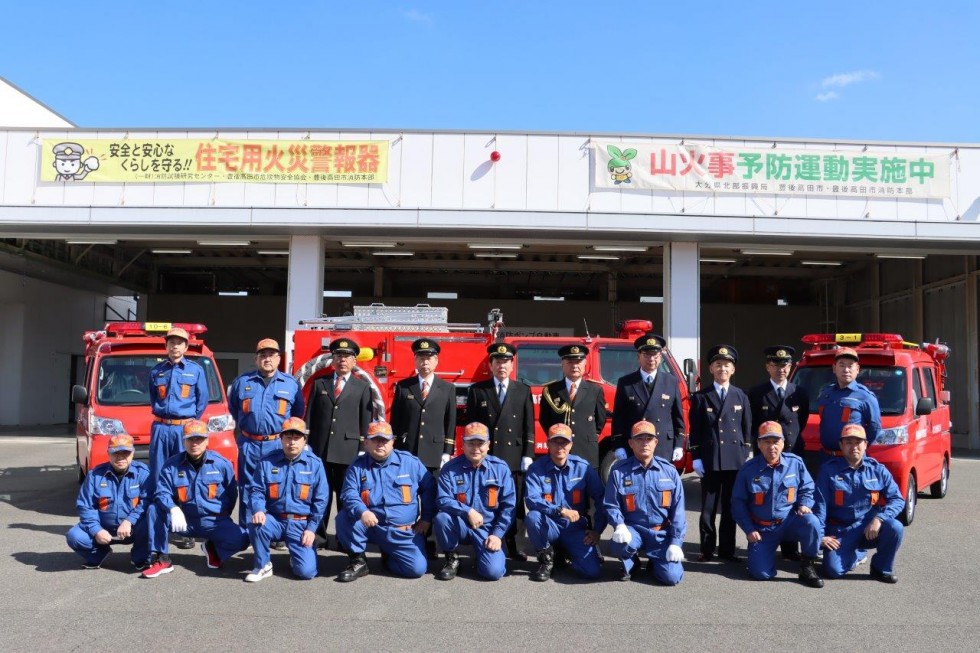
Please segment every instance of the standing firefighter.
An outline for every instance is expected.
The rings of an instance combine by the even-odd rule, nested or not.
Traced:
[[[554,424],[563,423],[570,427],[575,437],[576,453],[597,468],[600,462],[598,440],[607,418],[604,394],[600,385],[583,378],[586,369],[588,349],[585,345],[572,344],[561,347],[558,351],[562,367],[563,377],[544,386],[540,403],[539,422],[546,434]]]

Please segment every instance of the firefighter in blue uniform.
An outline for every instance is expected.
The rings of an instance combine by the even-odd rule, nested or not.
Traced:
[[[347,469],[336,519],[337,534],[343,549],[349,553],[350,564],[338,577],[339,582],[350,582],[370,573],[364,553],[369,542],[378,545],[388,568],[395,575],[417,579],[426,573],[425,533],[430,527],[436,511],[436,481],[419,459],[408,452],[394,450],[394,436],[390,423],[375,422],[369,425],[365,446],[367,455],[358,457]]]
[[[740,560],[735,552],[736,525],[731,513],[731,494],[738,470],[745,460],[751,446],[751,410],[747,395],[740,389],[730,384],[738,357],[737,351],[731,345],[715,345],[708,352],[709,369],[714,382],[693,395],[690,408],[690,434],[689,443],[695,472],[701,479],[700,554],[698,562],[708,562],[714,557],[716,544],[720,558],[734,562]],[[716,538],[715,517],[720,507],[721,517]]]
[[[586,579],[596,579],[600,575],[602,559],[598,549],[600,535],[606,526],[606,516],[602,506],[604,490],[597,471],[584,458],[570,454],[574,437],[571,427],[561,422],[550,427],[547,442],[549,454],[537,459],[528,469],[525,477],[527,512],[525,523],[528,538],[537,550],[539,567],[530,577],[533,581],[543,582],[549,580],[555,562],[556,552],[551,543],[556,543],[560,549],[557,556],[568,555],[573,570]],[[595,510],[594,518],[589,516],[590,506]]]
[[[272,566],[269,549],[272,540],[283,540],[288,548],[292,572],[299,579],[311,579],[317,575],[316,555],[313,546],[317,527],[323,517],[329,496],[329,489],[322,461],[306,445],[308,432],[304,420],[292,416],[283,422],[280,438],[281,450],[275,451],[263,458],[249,488],[249,499],[252,512],[249,528],[249,537],[255,553],[255,563],[252,572],[245,577],[246,582],[258,582],[272,575]]]
[[[247,489],[262,458],[281,448],[277,440],[283,421],[289,417],[303,417],[305,405],[302,389],[294,378],[278,370],[281,354],[278,342],[270,337],[257,342],[255,358],[256,369],[241,375],[234,380],[228,395],[230,411],[242,433],[239,440],[238,475],[239,485],[242,489],[238,513],[239,524],[246,529],[249,520]]]
[[[75,503],[81,521],[70,529],[66,536],[69,547],[84,558],[83,568],[98,569],[111,551],[111,545],[132,545],[131,562],[140,571],[149,565],[148,527],[144,512],[149,496],[149,469],[144,463],[133,460],[135,449],[132,437],[126,434],[111,436],[108,443],[109,462],[100,465],[88,472]]]
[[[151,428],[149,466],[151,474],[151,482],[155,483],[165,462],[172,456],[182,451],[183,427],[190,419],[200,419],[208,405],[209,393],[206,376],[202,367],[185,357],[189,342],[189,334],[185,329],[177,327],[169,330],[165,336],[167,359],[153,367],[150,373],[149,386],[151,409],[154,418]]]
[[[775,552],[780,543],[787,540],[800,541],[802,550],[799,578],[807,586],[817,588],[823,587],[823,581],[817,573],[814,564],[818,556],[821,533],[819,520],[812,512],[814,501],[814,483],[801,457],[784,451],[785,438],[780,424],[772,420],[761,423],[758,433],[758,446],[761,455],[754,457],[744,464],[738,472],[732,494],[732,510],[734,518],[748,538],[748,567],[750,575],[757,580],[769,580],[776,576]]]
[[[762,423],[768,421],[778,422],[782,428],[784,439],[784,450],[805,459],[803,433],[809,417],[809,394],[806,388],[799,387],[788,379],[792,366],[795,349],[787,345],[776,345],[765,348],[763,352],[766,358],[765,368],[769,379],[749,389],[748,394],[752,415],[752,425],[753,443]],[[786,541],[781,546],[783,559],[800,561],[799,544],[795,541]]]
[[[150,545],[153,556],[151,566],[142,573],[144,577],[153,578],[173,570],[168,554],[167,529],[193,537],[206,538],[201,547],[205,554],[207,567],[214,569],[220,568],[225,560],[246,548],[249,542],[246,531],[229,517],[239,496],[232,464],[219,453],[208,450],[207,425],[197,419],[184,425],[184,453],[173,456],[164,464],[148,514],[150,529]]]
[[[617,385],[614,403],[612,426],[614,452],[618,459],[626,458],[630,428],[637,422],[643,420],[653,423],[658,433],[656,456],[676,462],[683,458],[683,446],[686,429],[676,377],[661,368],[662,351],[666,346],[666,340],[661,336],[648,332],[634,341],[640,368],[620,378]]]
[[[686,520],[684,491],[680,476],[671,462],[655,456],[657,437],[655,425],[641,420],[631,427],[629,444],[634,456],[618,462],[612,467],[605,489],[603,504],[609,523],[615,526],[608,552],[621,560],[623,566],[621,580],[629,580],[640,553],[649,559],[648,570],[656,583],[670,586],[677,585],[683,578],[683,544],[686,532]]]
[[[841,457],[836,457],[822,466],[817,481],[817,498],[814,511],[823,526],[823,546],[825,550],[823,564],[824,575],[830,578],[838,578],[850,571],[857,565],[865,549],[876,548],[877,552],[870,560],[870,577],[890,585],[898,581],[894,573],[894,561],[903,538],[904,529],[897,517],[904,507],[905,502],[893,477],[886,467],[874,459],[866,456],[868,441],[863,427],[857,424],[848,424],[843,427],[840,440]]]
[[[841,428],[847,424],[860,424],[866,433],[868,445],[873,444],[881,428],[881,419],[879,403],[875,394],[865,386],[856,381],[860,371],[858,354],[853,348],[843,347],[836,351],[833,369],[836,381],[823,386],[817,400],[817,408],[820,418],[821,464],[836,457],[841,457],[842,453],[839,447]]]
[[[463,443],[463,455],[452,459],[442,467],[438,479],[438,512],[435,517],[433,528],[439,546],[445,553],[445,564],[436,577],[441,580],[451,580],[456,577],[459,566],[457,550],[460,544],[471,544],[476,554],[478,575],[489,580],[497,580],[506,573],[506,559],[501,543],[514,517],[516,494],[512,476],[508,466],[504,461],[488,454],[490,438],[488,427],[480,422],[471,422],[464,428]]]

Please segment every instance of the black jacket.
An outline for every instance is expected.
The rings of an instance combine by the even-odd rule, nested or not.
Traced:
[[[427,468],[434,469],[440,467],[442,453],[453,454],[455,445],[456,415],[455,386],[435,376],[425,401],[423,402],[418,377],[414,375],[396,383],[392,402],[390,422],[395,436],[396,448],[407,451],[418,457]]]
[[[338,398],[334,398],[335,374],[316,379],[311,395],[308,422],[310,431],[309,442],[310,449],[325,462],[348,465],[355,459],[373,416],[371,391],[368,382],[352,374]]]
[[[784,451],[803,456],[804,444],[801,434],[807,423],[809,415],[809,396],[805,389],[799,387],[791,382],[787,382],[784,399],[780,400],[771,382],[767,381],[751,388],[748,393],[752,414],[752,439],[754,447],[758,437],[758,428],[764,421],[775,421],[781,424],[785,440]]]
[[[546,435],[552,424],[565,423],[570,426],[574,435],[573,453],[585,459],[595,468],[600,464],[599,457],[598,437],[606,422],[607,416],[604,393],[601,385],[592,381],[582,380],[577,390],[574,405],[569,406],[569,401],[566,381],[563,377],[544,386],[539,407],[539,422]],[[550,403],[546,397],[551,397]]]
[[[683,446],[683,435],[686,431],[680,396],[678,396],[677,377],[658,369],[654,382],[652,392],[648,393],[639,370],[619,378],[614,402],[612,432],[615,439],[613,447],[626,448],[629,453],[628,442],[632,427],[638,421],[645,420],[653,423],[657,430],[658,440],[655,455],[671,461],[674,447]]]
[[[691,430],[689,440],[692,458],[702,460],[705,471],[738,470],[746,459],[751,446],[751,435],[752,415],[747,395],[740,388],[730,385],[723,406],[714,387],[711,383],[707,388],[698,391],[692,398],[689,417]]]
[[[490,454],[504,460],[512,472],[520,471],[520,462],[522,457],[533,458],[535,433],[534,415],[530,387],[520,382],[512,380],[508,381],[504,405],[500,405],[497,395],[495,379],[474,383],[469,387],[466,408],[468,420],[482,423],[488,426],[491,435]]]

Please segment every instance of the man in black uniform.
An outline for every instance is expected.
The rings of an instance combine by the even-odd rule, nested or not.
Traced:
[[[785,451],[803,457],[804,447],[802,433],[809,417],[809,399],[807,391],[788,381],[795,349],[784,344],[764,348],[768,380],[751,388],[748,393],[752,416],[752,435],[754,447],[757,440],[758,429],[764,421],[775,421],[781,425],[785,441]],[[793,540],[780,543],[783,559],[801,561],[798,542]]]
[[[612,428],[615,455],[619,459],[625,459],[628,455],[627,443],[633,425],[640,421],[647,421],[655,425],[658,437],[655,456],[676,462],[683,458],[683,443],[686,429],[680,399],[678,395],[676,377],[664,370],[659,370],[666,341],[663,337],[652,333],[648,333],[635,339],[634,346],[638,351],[639,369],[620,378],[615,395]]]
[[[546,433],[553,424],[564,423],[571,427],[575,438],[576,453],[596,468],[600,465],[598,442],[598,437],[607,420],[607,414],[603,389],[599,384],[583,379],[588,351],[587,346],[575,344],[562,347],[557,351],[562,363],[563,377],[544,386],[539,407],[539,422]]]
[[[729,345],[716,345],[708,351],[709,368],[714,382],[696,393],[692,398],[689,417],[691,430],[689,441],[695,473],[701,478],[702,509],[700,519],[700,563],[709,561],[714,557],[716,542],[720,558],[738,562],[735,552],[736,523],[732,517],[731,498],[737,472],[745,460],[752,443],[751,433],[752,417],[747,395],[740,389],[730,384],[737,360],[737,351]],[[716,533],[715,518],[720,506],[721,512],[720,526]]]
[[[429,472],[435,472],[452,457],[455,444],[456,410],[455,386],[437,377],[435,371],[438,364],[439,345],[434,339],[420,338],[412,343],[417,374],[396,383],[391,409],[391,423],[395,437],[396,448],[407,451],[418,457]]]
[[[310,427],[309,444],[312,451],[323,461],[330,491],[340,505],[339,493],[342,489],[347,468],[359,454],[361,445],[373,416],[370,385],[367,381],[352,373],[360,350],[358,344],[349,338],[338,338],[329,344],[335,374],[323,376],[316,380],[310,398],[310,412],[308,422]],[[331,510],[331,499],[329,496],[324,516],[317,533],[326,540],[326,532]]]
[[[534,449],[534,415],[530,387],[510,378],[516,351],[512,344],[496,343],[488,347],[492,378],[469,386],[467,400],[467,416],[469,422],[480,422],[487,426],[491,436],[489,453],[503,460],[513,474],[517,495],[517,507],[515,518],[505,536],[508,557],[526,560],[527,556],[518,550],[516,540],[517,518],[524,519],[524,491],[523,474],[533,461]]]

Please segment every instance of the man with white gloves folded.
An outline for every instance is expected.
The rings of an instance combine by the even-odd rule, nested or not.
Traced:
[[[202,545],[208,568],[218,569],[225,560],[248,546],[247,533],[230,517],[239,494],[232,464],[217,452],[209,451],[207,425],[200,420],[190,420],[183,426],[183,444],[185,451],[172,456],[163,464],[153,500],[147,511],[150,529],[151,564],[141,575],[150,579],[174,570],[168,555],[168,530],[189,536],[207,538]]]
[[[629,445],[634,457],[617,462],[611,470],[606,487],[603,505],[609,523],[615,526],[608,554],[621,559],[623,567],[621,580],[629,580],[640,553],[649,558],[648,570],[656,583],[673,586],[683,579],[683,544],[686,531],[686,520],[683,486],[679,475],[671,462],[653,455],[657,445],[656,427],[648,421],[640,421],[633,425],[630,434]]]

